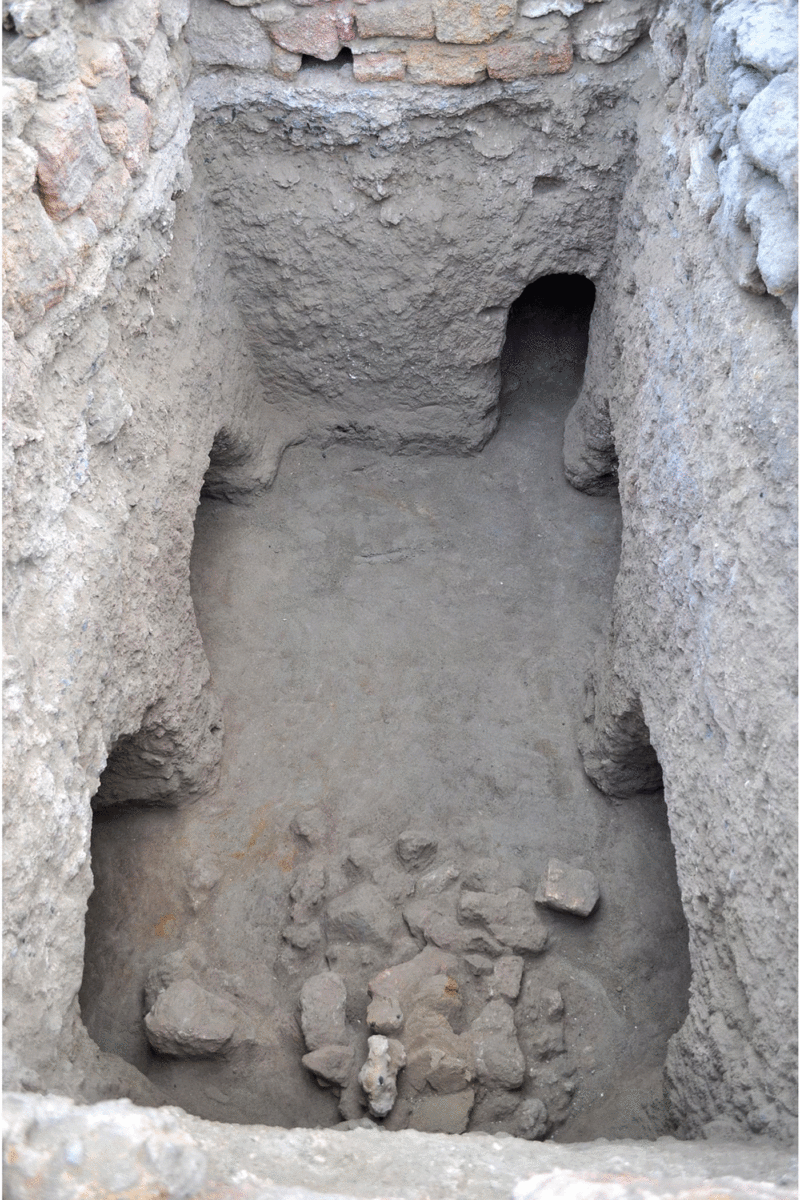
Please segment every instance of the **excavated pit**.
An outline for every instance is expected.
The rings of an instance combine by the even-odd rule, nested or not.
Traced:
[[[583,276],[561,274],[535,281],[511,306],[502,358],[498,432],[477,457],[389,457],[365,447],[304,445],[287,451],[272,489],[245,506],[205,498],[197,509],[191,590],[226,729],[220,784],[202,803],[179,810],[126,805],[96,811],[91,845],[95,888],[89,903],[81,1012],[95,1043],[129,1061],[187,1112],[222,1121],[295,1126],[329,1126],[370,1115],[388,1129],[504,1131],[531,1138],[656,1137],[667,1129],[662,1080],[667,1041],[685,1018],[689,975],[687,940],[665,807],[660,793],[609,803],[584,775],[575,741],[583,710],[583,679],[606,628],[619,551],[620,513],[616,495],[582,496],[564,481],[561,456],[564,422],[582,377],[595,286]],[[355,1076],[367,1057],[368,985],[383,969],[414,960],[422,993],[403,992],[404,1025],[375,1027],[402,1041],[407,1058],[389,1116],[370,1110]],[[533,902],[553,859],[594,874],[601,898],[588,918]],[[310,993],[339,976],[344,985],[346,1021]],[[142,1019],[160,994],[173,1004],[149,1039]],[[300,1058],[315,1050],[308,1065],[328,1074],[324,1090]]]

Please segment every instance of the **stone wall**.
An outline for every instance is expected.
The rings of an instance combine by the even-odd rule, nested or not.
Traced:
[[[608,288],[593,324],[583,392],[571,415],[564,444],[567,475],[577,487],[602,491],[617,474],[625,528],[610,642],[590,684],[582,745],[586,769],[604,790],[619,797],[648,781],[654,747],[661,766],[690,940],[693,975],[689,1018],[671,1044],[668,1073],[675,1112],[688,1134],[723,1114],[748,1128],[791,1138],[796,1114],[795,986],[796,970],[795,645],[795,353],[790,311],[796,303],[796,131],[788,96],[794,97],[795,15],[785,6],[728,4],[709,14],[699,6],[666,6],[653,29],[658,72],[641,93],[637,165],[622,207]]]
[[[333,3],[278,0],[268,3],[226,4],[224,0],[195,0],[186,36],[196,62],[210,69],[221,65],[267,71],[278,79],[295,80],[306,56],[322,61],[334,61],[343,49],[351,51],[353,79],[362,84],[406,80],[412,84],[472,85],[488,78],[509,81],[568,72],[575,57],[585,62],[610,63],[625,54],[646,31],[656,9],[656,0],[593,0],[477,0],[337,0]]]

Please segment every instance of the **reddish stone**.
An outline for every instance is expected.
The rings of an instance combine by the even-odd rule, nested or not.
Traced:
[[[343,43],[353,39],[355,26],[352,10],[346,4],[327,4],[318,6],[281,23],[270,31],[271,38],[280,48],[294,54],[309,55],[328,62],[337,57]]]
[[[61,99],[41,103],[25,132],[39,154],[37,174],[43,204],[49,216],[55,220],[63,220],[77,210],[89,194],[96,178],[111,163],[111,158],[100,136],[95,112],[82,85],[78,83],[71,87],[67,95]]]

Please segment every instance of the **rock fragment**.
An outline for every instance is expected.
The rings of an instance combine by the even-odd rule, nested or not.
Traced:
[[[399,1003],[396,998],[379,996],[372,1000],[367,1009],[367,1023],[375,1033],[387,1035],[396,1032],[402,1028],[403,1022],[403,1014]]]
[[[408,1125],[417,1131],[437,1133],[462,1134],[467,1130],[470,1115],[475,1099],[475,1092],[470,1088],[457,1093],[445,1095],[434,1095],[421,1097],[414,1105]]]
[[[470,1028],[470,1033],[474,1046],[477,1078],[486,1086],[508,1089],[519,1088],[523,1083],[525,1071],[525,1060],[516,1037],[513,1009],[503,1000],[494,1000],[489,1002]]]
[[[211,1058],[223,1053],[231,1047],[237,1027],[239,1014],[236,1006],[224,999],[209,992],[190,979],[185,979],[171,985],[159,995],[151,1012],[147,1013],[144,1020],[148,1040],[153,1048],[161,1054],[182,1058]]]
[[[369,943],[388,950],[401,928],[399,917],[395,909],[384,897],[373,883],[362,883],[330,901],[327,907],[329,937],[333,940],[349,941],[356,943]]]
[[[369,1111],[373,1116],[384,1117],[391,1111],[397,1096],[397,1073],[406,1063],[406,1054],[403,1045],[397,1039],[389,1039],[382,1035],[373,1035],[368,1038],[369,1056],[361,1069],[358,1078],[361,1086],[368,1098]]]
[[[492,998],[499,997],[506,999],[512,1002],[516,1000],[520,992],[524,963],[522,957],[506,955],[498,959],[494,965],[492,977],[490,981],[490,994]]]
[[[303,1056],[301,1061],[306,1068],[315,1075],[322,1086],[333,1084],[345,1086],[349,1079],[353,1067],[355,1052],[352,1046],[337,1044],[322,1047]]]
[[[424,831],[410,829],[403,832],[399,837],[396,844],[396,853],[406,867],[417,870],[421,869],[431,863],[438,849],[438,843],[436,839]]]
[[[302,987],[300,999],[301,1013],[301,1026],[305,1042],[309,1052],[333,1045],[346,1045],[348,1041],[345,1016],[346,988],[343,979],[335,972],[321,972],[307,980]]]
[[[538,918],[532,897],[522,888],[511,888],[503,892],[496,894],[481,892],[463,891],[458,901],[458,912],[463,919],[482,921],[502,945],[519,952],[539,953],[545,948],[548,938],[548,931]]]
[[[557,859],[551,859],[548,864],[547,873],[536,894],[537,902],[558,911],[566,912],[585,917],[591,914],[599,899],[600,894],[598,882],[593,873],[587,870],[571,867]]]

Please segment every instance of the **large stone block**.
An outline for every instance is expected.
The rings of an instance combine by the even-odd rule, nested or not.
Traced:
[[[355,34],[355,25],[353,15],[343,4],[319,5],[280,24],[269,32],[272,40],[285,51],[302,55],[309,55],[324,61],[330,61],[337,57],[343,42],[348,42]]]
[[[79,46],[80,78],[86,89],[99,121],[108,121],[124,117],[131,99],[130,76],[120,47],[113,42],[84,39]]]
[[[490,42],[513,26],[516,15],[516,0],[433,0],[436,37],[439,42],[461,44],[480,44]]]
[[[44,36],[33,39],[18,36],[4,53],[4,65],[19,75],[37,82],[41,98],[52,99],[65,94],[69,85],[78,73],[75,37],[70,29],[60,28]]]
[[[482,50],[470,50],[465,48],[445,47],[433,42],[426,42],[409,46],[407,54],[407,78],[411,83],[450,85],[469,85],[480,81],[486,74],[486,52]]]
[[[94,109],[83,86],[76,82],[65,97],[40,104],[26,132],[38,155],[38,178],[44,207],[53,220],[63,220],[78,209],[89,194],[98,175],[110,165],[111,157],[100,136]]]
[[[359,36],[365,38],[377,36],[393,36],[429,39],[434,37],[435,29],[431,0],[374,0],[372,2],[361,6],[356,16],[356,24]]]
[[[587,8],[574,20],[574,46],[576,54],[582,59],[597,63],[610,63],[622,56],[644,35],[655,15],[657,6],[656,0],[604,0],[603,4],[594,4]]]
[[[190,17],[185,29],[185,37],[195,63],[201,66],[225,66],[256,70],[267,70],[270,64],[271,46],[266,31],[248,9],[238,9],[214,0],[193,0]]]
[[[6,135],[3,140],[3,281],[4,313],[12,332],[20,337],[53,306],[62,299],[68,287],[74,280],[70,253],[33,190],[38,162],[37,153],[19,139]]]
[[[792,72],[774,79],[753,99],[739,120],[737,130],[741,147],[748,159],[762,170],[777,177],[790,197],[795,197],[797,190],[797,74]]]
[[[138,72],[148,47],[156,31],[159,18],[159,0],[106,0],[102,3],[88,6],[84,25],[97,35],[119,43],[129,70],[133,74]]]

